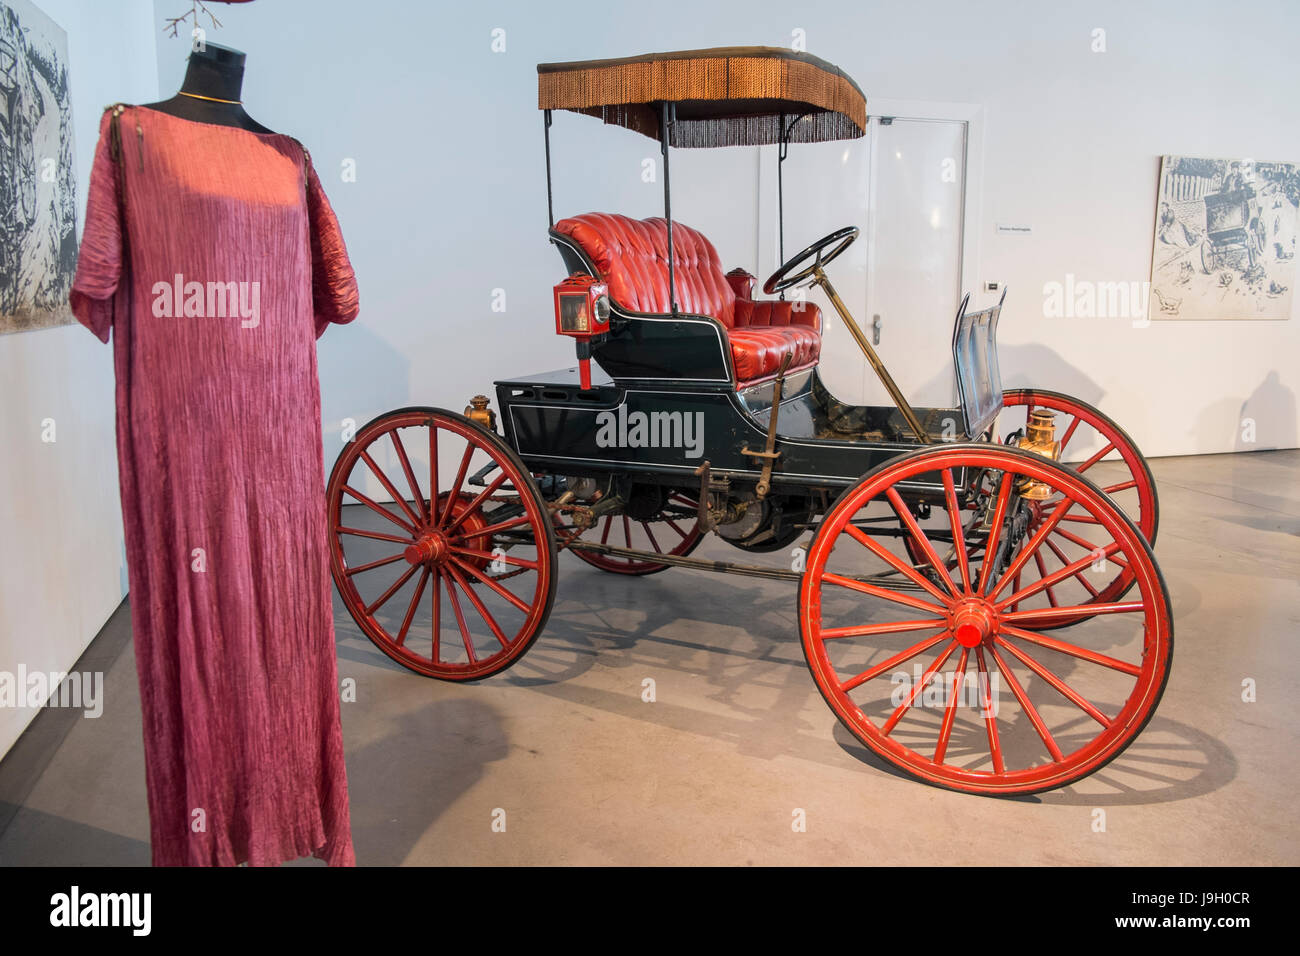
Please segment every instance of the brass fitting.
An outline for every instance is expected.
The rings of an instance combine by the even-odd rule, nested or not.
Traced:
[[[1043,408],[1035,408],[1028,416],[1025,435],[1018,441],[1017,447],[1054,460],[1059,460],[1060,447],[1054,436],[1054,415],[1050,410]],[[1051,497],[1052,489],[1044,483],[1033,479],[1025,478],[1017,485],[1017,491],[1022,497],[1030,500],[1041,501]]]
[[[489,406],[489,397],[480,394],[473,397],[470,401],[470,405],[465,408],[464,415],[489,431],[496,432],[496,414]]]

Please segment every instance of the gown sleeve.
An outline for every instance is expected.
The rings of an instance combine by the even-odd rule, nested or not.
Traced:
[[[312,289],[316,336],[321,337],[329,323],[343,324],[353,320],[359,313],[359,298],[357,284],[338,222],[308,155],[306,162],[306,188],[312,261]]]
[[[122,233],[116,167],[110,146],[110,125],[113,109],[104,111],[90,179],[85,223],[80,246],[76,271],[68,302],[77,319],[104,342],[108,343],[115,316],[117,288],[123,279]]]

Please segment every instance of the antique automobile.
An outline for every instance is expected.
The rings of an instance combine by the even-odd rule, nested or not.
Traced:
[[[1207,274],[1234,266],[1244,271],[1254,267],[1265,251],[1267,238],[1265,225],[1260,215],[1255,189],[1249,186],[1242,187],[1205,196],[1206,236],[1201,245],[1201,269]]]
[[[802,649],[816,686],[843,725],[881,759],[926,782],[976,794],[1019,794],[1066,786],[1114,760],[1150,720],[1169,675],[1172,646],[1171,604],[1152,552],[1158,507],[1152,474],[1129,436],[1096,408],[1054,391],[1002,389],[995,339],[1003,302],[973,310],[968,295],[956,310],[951,340],[957,399],[952,407],[912,407],[831,283],[829,268],[859,234],[853,225],[838,229],[788,259],[761,285],[745,270],[726,271],[711,240],[672,216],[669,159],[671,149],[801,144],[862,137],[867,131],[866,98],[848,75],[811,55],[770,48],[727,48],[538,66],[552,242],[564,266],[554,293],[556,332],[575,340],[576,366],[496,381],[496,413],[482,394],[461,414],[433,407],[397,408],[362,426],[337,459],[327,489],[333,578],[358,627],[390,658],[421,675],[455,681],[487,679],[516,663],[544,629],[554,598],[561,550],[602,571],[635,577],[682,566],[794,583]],[[549,138],[557,111],[585,114],[659,141],[665,216],[643,220],[596,211],[554,219]],[[807,296],[787,292],[818,286],[891,397],[891,406],[852,406],[836,399],[819,376],[822,312]],[[769,563],[708,560],[690,555],[708,534]]]

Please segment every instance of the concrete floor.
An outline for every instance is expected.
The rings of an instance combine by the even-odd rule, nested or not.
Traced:
[[[367,642],[336,598],[340,677],[356,679],[358,700],[343,706],[355,845],[359,864],[1300,864],[1295,729],[1300,723],[1300,656],[1300,451],[1153,460],[1163,510],[1157,552],[1177,613],[1173,674],[1156,716],[1138,741],[1117,762],[1069,789],[1013,800],[972,797],[928,787],[894,773],[841,728],[813,685],[799,648],[794,589],[788,584],[674,569],[642,580],[606,575],[564,554],[555,609],[541,640],[513,670],[476,686],[441,684],[404,671]],[[45,710],[0,766],[0,863],[143,865],[149,862],[141,730],[127,606],[121,608],[77,667],[106,670],[107,711],[96,721]],[[735,553],[713,540],[696,554],[726,559]],[[1257,703],[1240,699],[1245,678],[1258,682]],[[645,677],[656,680],[657,702],[640,699]],[[794,808],[806,811],[807,832],[791,831]],[[505,810],[506,832],[493,832],[493,813]],[[1097,809],[1105,810],[1105,832],[1094,830]]]

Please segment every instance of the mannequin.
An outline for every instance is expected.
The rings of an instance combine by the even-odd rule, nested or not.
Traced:
[[[170,99],[146,105],[147,108],[198,122],[235,127],[259,133],[274,133],[250,117],[240,102],[246,53],[209,42],[203,48],[194,50],[189,58],[186,74],[180,91]]]
[[[252,120],[240,105],[245,53],[211,43],[191,54],[179,94],[148,106],[115,105],[102,115],[70,305],[80,321],[113,350],[120,491],[131,595],[131,620],[140,693],[152,860],[155,866],[272,865],[313,854],[333,865],[353,865],[330,583],[316,340],[328,325],[351,321],[359,312],[356,280],[336,217],[303,145]],[[186,314],[159,308],[158,281],[185,284]]]

